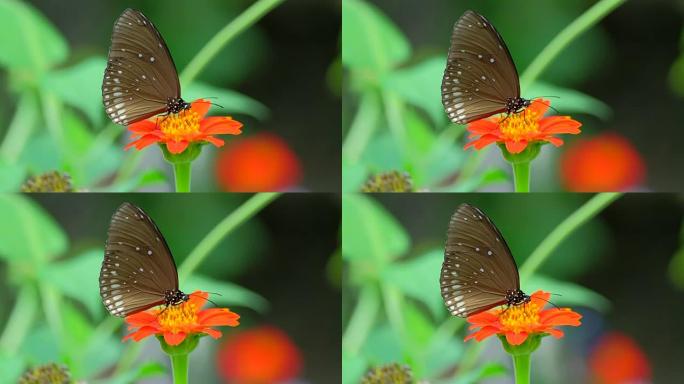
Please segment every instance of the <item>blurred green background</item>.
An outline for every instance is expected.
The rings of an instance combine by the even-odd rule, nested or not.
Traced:
[[[581,194],[546,194],[526,195],[500,194],[377,194],[373,195],[346,195],[343,199],[343,383],[355,383],[369,367],[392,362],[409,365],[417,379],[434,383],[512,383],[510,356],[504,353],[499,340],[492,338],[482,343],[463,342],[466,325],[465,320],[449,315],[440,296],[439,279],[448,222],[461,202],[475,205],[487,213],[503,234],[519,266],[523,265],[528,256],[555,227],[592,196]],[[682,229],[684,202],[681,196],[666,194],[628,194],[615,201],[597,216],[580,227],[555,249],[537,272],[520,283],[528,295],[541,288],[561,296],[552,296],[552,303],[561,306],[569,306],[584,316],[580,328],[562,327],[567,336],[560,340],[546,338],[532,359],[533,383],[676,383],[681,381],[684,333],[680,325],[684,295],[684,239]],[[634,348],[626,348],[610,336],[618,334]]]
[[[500,150],[493,145],[480,152],[462,149],[466,139],[465,127],[449,123],[441,105],[440,86],[453,25],[466,9],[472,9],[484,15],[496,26],[509,48],[520,73],[561,30],[597,2],[592,0],[547,1],[529,0],[506,2],[491,0],[474,1],[344,0],[343,5],[343,63],[345,70],[343,89],[343,188],[348,191],[357,190],[368,175],[389,170],[407,171],[418,189],[435,191],[511,191],[510,166],[501,159]],[[684,164],[684,155],[679,146],[684,137],[678,112],[682,104],[684,69],[680,55],[683,8],[681,1],[627,1],[568,46],[531,87],[522,90],[522,97],[560,96],[549,100],[561,114],[569,114],[584,124],[579,136],[564,136],[565,145],[559,149],[545,146],[540,157],[533,163],[532,191],[556,191],[561,190],[598,191],[606,189],[581,183],[569,175],[573,170],[585,175],[609,175],[615,179],[609,190],[680,191],[684,186],[683,179],[672,174]],[[403,127],[407,143],[403,150],[397,140],[397,126]]]
[[[16,191],[27,176],[57,169],[70,174],[77,189],[93,191],[168,190],[172,188],[170,167],[162,160],[160,149],[154,146],[137,155],[133,150],[124,153],[123,147],[130,139],[124,127],[113,125],[104,114],[100,89],[114,21],[127,6],[141,10],[153,21],[165,39],[180,73],[197,52],[222,28],[252,4],[253,0],[185,2],[68,0],[62,2],[9,0],[0,3],[0,186],[3,191]],[[331,0],[286,1],[224,47],[192,84],[183,87],[182,95],[188,101],[203,97],[216,97],[213,101],[225,108],[213,107],[211,113],[232,116],[245,124],[240,137],[226,136],[226,149],[248,137],[262,138],[258,133],[270,133],[284,142],[280,148],[268,147],[269,158],[295,157],[291,169],[273,169],[263,177],[269,180],[286,178],[277,188],[285,190],[339,191],[340,148],[338,128],[340,119],[339,92],[339,4]],[[228,166],[216,163],[220,150],[208,147],[193,166],[193,186],[195,191],[240,190],[240,186],[225,186],[217,182]],[[231,164],[250,160],[231,158]],[[254,167],[243,166],[246,173]]]
[[[250,196],[239,194],[205,194],[190,196],[151,194],[88,194],[84,195],[0,195],[0,309],[0,383],[13,383],[25,367],[51,362],[65,363],[76,379],[94,383],[169,383],[168,359],[152,336],[140,344],[120,341],[125,332],[124,321],[106,313],[99,297],[98,278],[109,221],[115,209],[126,200],[143,208],[155,221],[166,239],[178,265],[182,264],[186,256],[214,226]],[[339,199],[331,196],[290,194],[280,197],[221,241],[189,279],[180,281],[180,288],[188,293],[198,289],[222,294],[209,297],[220,306],[226,306],[241,316],[239,328],[220,327],[225,336],[220,340],[204,338],[190,357],[190,379],[198,383],[236,383],[249,381],[246,377],[219,380],[218,372],[232,359],[262,366],[264,371],[279,373],[291,382],[340,382],[339,317],[339,234],[340,216]],[[263,330],[274,328],[285,334],[285,342]],[[241,343],[242,347],[231,344],[241,335],[255,342]],[[226,356],[220,353],[230,345],[241,352]],[[20,319],[8,326],[10,316]],[[258,353],[248,353],[250,344]]]

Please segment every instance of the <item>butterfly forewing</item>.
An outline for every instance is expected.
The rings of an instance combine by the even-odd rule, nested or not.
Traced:
[[[121,317],[165,303],[165,293],[176,291],[178,287],[178,280],[176,266],[165,240],[152,219],[141,209],[129,203],[123,203],[114,214],[111,220],[105,250],[105,255],[100,274],[100,295],[105,306],[112,315]]]
[[[467,11],[456,23],[453,30],[446,68],[442,82],[442,99],[445,110],[451,121],[458,124],[464,124],[499,113],[507,111],[506,103],[510,99],[517,99],[520,95],[518,73],[507,47],[502,38],[492,24],[483,16],[471,11]]]
[[[137,10],[126,9],[115,23],[102,88],[103,101],[106,112],[115,124],[127,125],[167,111],[169,99],[180,99],[180,84],[174,63],[165,42],[158,31],[149,19]]]
[[[448,309],[454,316],[465,317],[507,303],[506,297],[507,291],[519,289],[519,277],[517,267],[510,251],[502,235],[489,218],[480,209],[463,203],[452,216],[448,229],[444,260],[440,278],[441,294]]]

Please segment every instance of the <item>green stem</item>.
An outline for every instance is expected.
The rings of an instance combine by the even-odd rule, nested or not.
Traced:
[[[6,160],[12,163],[18,159],[24,148],[36,125],[37,120],[35,111],[38,109],[36,98],[32,91],[26,91],[21,96],[12,120],[9,125],[5,136],[0,147],[0,152]]]
[[[59,348],[64,348],[64,336],[62,318],[60,311],[61,304],[60,303],[61,299],[58,291],[53,287],[45,283],[39,283],[39,289],[47,323],[58,342]]]
[[[8,319],[0,340],[0,348],[11,354],[15,354],[21,345],[23,340],[28,333],[33,323],[38,307],[38,299],[34,288],[31,284],[27,283],[20,288],[16,301]]]
[[[186,67],[180,76],[182,85],[187,85],[193,81],[202,70],[220,51],[227,43],[254,24],[270,11],[285,0],[258,0],[228,24],[220,31],[200,50]]]
[[[531,364],[531,354],[521,354],[519,355],[512,355],[514,367],[515,380],[515,384],[530,384]]]
[[[389,128],[399,148],[402,155],[402,159],[405,163],[411,156],[407,142],[406,131],[403,119],[403,104],[400,98],[396,94],[389,92],[383,92],[382,95],[385,107],[385,114]]]
[[[621,193],[601,193],[594,196],[570,215],[562,222],[541,242],[524,263],[520,269],[520,279],[523,281],[527,280],[546,260],[559,245],[576,230],[595,216],[621,196]]]
[[[63,126],[60,112],[61,106],[58,98],[50,92],[42,92],[41,97],[44,121],[55,142],[56,146],[59,150],[60,155],[63,155],[65,151],[66,145],[64,137]]]
[[[404,321],[402,313],[402,304],[403,298],[401,292],[396,288],[385,284],[381,284],[381,288],[385,310],[388,320],[396,335],[404,344],[404,348],[409,347],[406,345],[407,339],[405,336],[405,330]]]
[[[601,0],[564,28],[536,57],[523,73],[520,79],[521,89],[525,89],[531,85],[540,75],[551,62],[575,39],[583,33],[588,30],[622,4],[627,0]]]
[[[174,163],[173,165],[175,181],[175,186],[176,192],[190,192],[191,180],[191,162],[185,162],[183,163]]]
[[[379,103],[377,95],[374,91],[370,90],[362,94],[358,109],[343,143],[343,154],[348,161],[353,164],[359,161],[375,130],[379,116]]]
[[[188,367],[189,354],[181,354],[175,355],[170,355],[172,368],[173,378],[173,384],[188,384]]]
[[[376,287],[372,284],[368,283],[363,286],[360,292],[359,297],[342,338],[343,348],[348,352],[352,354],[357,354],[363,345],[373,326],[378,312],[380,308],[380,299]]]
[[[513,174],[514,178],[514,187],[515,192],[530,192],[530,174],[531,162],[523,162],[521,163],[512,163]]]
[[[225,218],[212,229],[197,245],[188,256],[178,269],[178,274],[181,281],[185,280],[200,264],[209,254],[225,237],[242,224],[247,221],[279,196],[279,193],[258,193],[253,196]]]

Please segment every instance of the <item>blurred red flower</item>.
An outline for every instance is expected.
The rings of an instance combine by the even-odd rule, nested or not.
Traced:
[[[284,382],[298,377],[302,368],[302,358],[299,350],[286,333],[277,328],[270,326],[261,326],[232,335],[220,348],[217,354],[217,368],[225,383],[262,384]]]
[[[590,139],[581,139],[568,148],[561,156],[561,172],[563,184],[569,191],[582,192],[621,191],[631,189],[643,182],[645,175],[645,165],[639,153],[627,139],[615,133],[606,133]]]
[[[649,361],[644,353],[632,338],[619,332],[611,332],[602,336],[592,351],[589,356],[589,365],[595,383],[602,384],[623,384],[630,383],[649,382],[651,377],[651,370]]]
[[[301,179],[302,175],[300,163],[296,155],[282,138],[270,133],[260,133],[253,136],[232,141],[220,152],[216,160],[216,177],[219,185],[224,191],[233,192],[283,191],[296,185]]]

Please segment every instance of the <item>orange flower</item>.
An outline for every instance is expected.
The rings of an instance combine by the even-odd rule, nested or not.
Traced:
[[[535,99],[523,112],[515,113],[505,116],[499,116],[478,120],[468,124],[467,128],[470,133],[469,138],[474,140],[466,144],[464,149],[472,147],[479,150],[493,143],[504,143],[508,152],[514,154],[522,152],[530,142],[545,141],[557,146],[563,145],[563,141],[553,135],[558,134],[579,134],[581,123],[572,119],[568,116],[557,116],[543,117],[550,105],[550,101],[543,99]]]
[[[645,353],[634,340],[628,335],[617,332],[611,332],[602,336],[594,347],[589,356],[589,364],[596,383],[607,384],[640,383],[644,383],[651,382],[651,365]]]
[[[605,133],[590,139],[578,141],[568,148],[561,156],[561,174],[563,183],[569,191],[579,192],[622,191],[632,189],[644,181],[646,169],[643,159],[635,147],[625,138],[615,133]]]
[[[508,343],[512,345],[521,345],[531,334],[549,334],[557,338],[563,337],[563,332],[553,327],[560,326],[580,326],[581,315],[567,308],[555,308],[544,310],[544,306],[550,298],[550,292],[538,291],[531,295],[530,302],[505,308],[496,308],[492,310],[479,313],[468,317],[467,321],[471,323],[470,330],[480,329],[475,332],[466,336],[465,341],[473,338],[479,342],[493,335],[504,335]]]
[[[133,146],[139,150],[155,143],[165,144],[170,153],[175,154],[182,153],[190,143],[199,142],[209,142],[220,148],[225,142],[213,136],[219,134],[240,135],[242,124],[228,116],[219,116],[205,117],[211,105],[209,101],[202,99],[192,102],[191,107],[176,114],[158,116],[131,124],[127,127],[132,133],[132,138],[138,139],[126,145],[125,150]]]
[[[189,334],[203,333],[215,338],[221,337],[221,332],[210,327],[213,326],[229,326],[234,327],[239,325],[239,316],[226,308],[212,308],[201,310],[201,307],[207,302],[208,292],[196,291],[190,295],[189,300],[179,305],[142,311],[128,316],[125,319],[129,326],[128,330],[136,330],[124,337],[123,341],[130,338],[137,342],[151,335],[163,335],[165,342],[172,346],[180,344]]]

